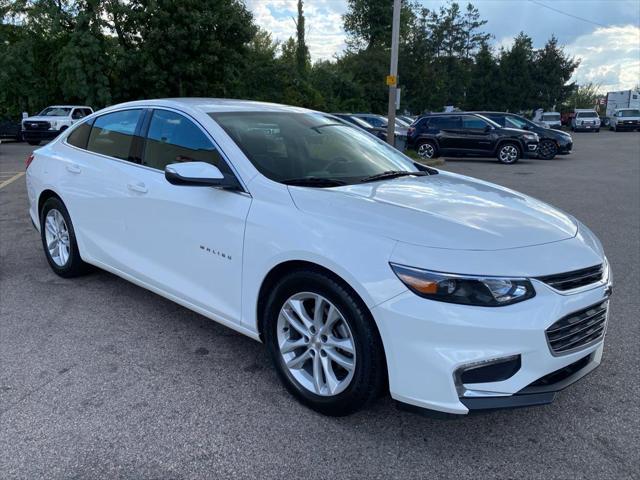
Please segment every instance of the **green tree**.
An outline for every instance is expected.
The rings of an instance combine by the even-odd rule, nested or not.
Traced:
[[[535,85],[534,90],[537,94],[537,98],[538,106],[547,109],[553,108],[557,105],[560,105],[571,93],[574,88],[572,84],[568,85],[567,83],[580,63],[580,61],[568,56],[558,45],[557,37],[553,36],[547,42],[544,47],[536,52],[535,56],[533,73]]]
[[[522,31],[514,40],[513,46],[509,50],[501,49],[500,60],[500,89],[502,93],[495,101],[498,109],[515,112],[531,108],[539,94],[535,90],[536,84],[534,80],[534,73],[533,69],[535,54],[532,44],[532,39]]]

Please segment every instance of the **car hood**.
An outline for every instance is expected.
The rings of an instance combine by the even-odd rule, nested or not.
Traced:
[[[294,203],[304,212],[335,222],[411,244],[447,249],[470,250],[500,250],[556,242],[575,237],[578,227],[573,218],[549,205],[514,191],[485,182],[454,174],[442,173],[421,177],[403,177],[390,180],[330,188],[289,187]]]
[[[69,118],[66,116],[33,116],[22,120],[24,121],[22,122],[39,121],[49,121],[47,122],[58,121],[63,120]]]

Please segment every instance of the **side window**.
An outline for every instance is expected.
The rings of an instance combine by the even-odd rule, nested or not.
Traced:
[[[72,115],[72,119],[77,120],[83,118],[86,116],[83,109],[77,108],[73,110]]]
[[[94,152],[125,160],[130,160],[129,155],[137,124],[141,115],[141,109],[119,111],[103,115],[95,119],[89,138],[87,149]]]
[[[200,161],[212,164],[224,171],[225,165],[215,147],[202,131],[191,121],[182,115],[167,110],[154,110],[149,127],[143,157],[143,165],[162,170],[169,164],[181,162]]]
[[[467,129],[477,130],[481,130],[485,128],[488,124],[483,120],[477,117],[473,116],[462,116],[462,128]]]
[[[83,116],[87,116],[92,114],[93,112],[92,110],[88,108],[83,108],[85,109],[81,109],[83,112]]]
[[[88,141],[92,126],[90,121],[86,122],[83,122],[70,133],[66,140],[68,144],[75,146],[79,148],[86,149]]]
[[[385,123],[381,118],[377,117],[363,117],[365,121],[366,121],[370,124],[375,127],[383,127],[386,125]]]
[[[430,128],[438,130],[453,129],[460,128],[460,124],[461,120],[459,116],[439,116],[437,117],[433,117],[429,120],[429,124]]]
[[[484,115],[486,116],[491,120],[499,124],[500,126],[505,127],[507,119],[508,120],[510,120],[510,118],[502,116],[498,116]]]

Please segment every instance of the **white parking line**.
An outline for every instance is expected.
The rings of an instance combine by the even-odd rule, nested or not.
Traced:
[[[10,178],[0,183],[0,189],[4,188],[5,187],[24,175],[26,173],[24,172],[18,172]]]

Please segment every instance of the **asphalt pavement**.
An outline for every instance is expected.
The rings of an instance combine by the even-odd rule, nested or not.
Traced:
[[[612,479],[640,478],[640,301],[640,133],[576,133],[574,153],[550,161],[527,160],[508,167],[491,160],[448,160],[442,168],[494,182],[526,193],[566,210],[588,225],[601,238],[614,272],[615,284],[603,363],[596,371],[560,394],[552,405],[441,420],[400,411],[389,398],[383,398],[367,410],[345,418],[326,418],[301,406],[280,386],[262,345],[102,270],[71,281],[56,277],[46,263],[40,240],[29,219],[23,171],[25,158],[32,148],[24,144],[0,144],[0,479],[66,479],[327,478]]]

